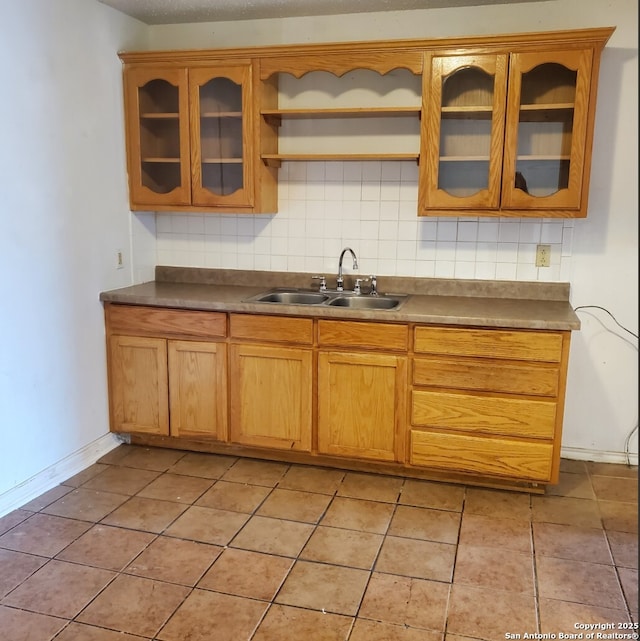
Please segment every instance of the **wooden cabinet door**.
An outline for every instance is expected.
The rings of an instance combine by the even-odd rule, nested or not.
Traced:
[[[420,210],[459,210],[472,209],[497,210],[500,203],[500,193],[506,97],[507,55],[488,55],[436,56],[427,60],[426,68],[430,70],[430,77],[424,93],[425,99],[424,109],[426,114],[422,126],[422,150]]]
[[[324,454],[354,457],[383,461],[403,461],[403,437],[405,425],[406,357],[382,354],[349,353],[320,351],[318,358],[318,452]]]
[[[252,166],[252,118],[251,66],[247,64],[189,69],[189,89],[191,116],[191,149],[193,204],[203,206],[252,206],[254,200]]]
[[[168,360],[170,407],[171,435],[177,437],[204,437],[225,441],[227,436],[226,345],[221,343],[171,340],[168,344]]]
[[[588,183],[588,169],[590,165],[590,144],[587,158],[587,133],[589,125],[589,115],[593,50],[571,50],[511,54],[510,60],[509,82],[502,191],[502,207],[509,209],[559,209],[580,211],[582,203],[583,191]]]
[[[130,201],[132,210],[164,205],[188,205],[191,201],[191,190],[189,144],[189,122],[187,69],[171,67],[139,67],[133,66],[125,70],[125,105]]]
[[[247,445],[291,450],[310,451],[312,427],[312,353],[311,349],[274,346],[234,344],[230,348],[230,355],[231,441]]]
[[[109,341],[110,352],[109,367],[111,394],[111,430],[117,432],[138,432],[159,435],[169,435],[167,351],[165,339],[113,335]]]

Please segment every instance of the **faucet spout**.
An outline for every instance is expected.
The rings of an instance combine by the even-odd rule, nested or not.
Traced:
[[[343,269],[343,260],[345,253],[350,252],[353,258],[353,263],[352,268],[357,271],[358,267],[357,258],[355,253],[351,247],[347,247],[342,250],[339,259],[339,261],[336,290],[340,292],[344,290]]]

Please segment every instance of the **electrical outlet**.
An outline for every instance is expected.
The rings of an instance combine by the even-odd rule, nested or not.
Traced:
[[[117,249],[115,253],[115,265],[116,269],[123,269],[124,267],[124,255],[122,250],[121,249]]]
[[[536,252],[536,261],[535,263],[536,267],[550,267],[551,261],[551,246],[547,244],[538,244]]]

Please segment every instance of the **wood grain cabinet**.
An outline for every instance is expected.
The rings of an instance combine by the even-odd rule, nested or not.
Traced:
[[[452,472],[467,473],[555,484],[558,478],[566,370],[570,336],[568,332],[432,327],[415,328],[411,400],[410,462],[414,465]]]
[[[254,111],[252,66],[250,61],[209,62],[206,66],[185,63],[155,55],[151,62],[138,61],[125,64],[124,74],[130,205],[132,210],[230,211],[251,213],[275,208],[275,183],[269,191],[266,180],[261,180],[263,172],[256,177],[258,159],[254,153]],[[132,59],[126,54],[121,54],[124,61]]]
[[[310,451],[312,442],[313,374],[313,319],[230,314],[230,398],[231,402],[230,421],[231,441],[244,445],[298,451]]]
[[[227,331],[225,315],[132,306],[106,305],[111,422],[113,432],[138,433],[162,436],[204,438],[223,441],[227,439],[226,344],[212,340],[197,339],[222,339]]]
[[[318,324],[318,453],[323,454],[391,462],[404,462],[403,440],[406,427],[406,355],[408,331],[407,326],[378,323],[320,320]]]
[[[419,207],[421,215],[479,215],[565,217],[586,217],[600,44],[581,47],[566,41],[556,48],[488,53],[480,51],[435,52],[426,56],[423,119]]]

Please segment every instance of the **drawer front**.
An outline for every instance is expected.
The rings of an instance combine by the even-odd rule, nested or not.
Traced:
[[[415,431],[411,432],[411,445],[410,460],[411,464],[444,470],[492,475],[545,482],[551,479],[553,445],[544,443],[535,443],[499,438],[495,438]]]
[[[408,347],[408,327],[404,325],[398,325],[386,323],[376,323],[326,320],[318,320],[318,341],[320,346],[343,347],[355,347],[392,350],[405,352]]]
[[[274,316],[230,314],[230,337],[265,342],[281,342],[311,345],[313,341],[313,319]]]
[[[480,357],[549,362],[560,362],[562,357],[563,334],[556,332],[535,332],[511,330],[496,330],[431,327],[415,327],[414,351],[422,353]]]
[[[487,361],[434,358],[415,358],[413,365],[413,384],[433,387],[452,388],[466,390],[487,391],[540,396],[557,397],[559,388],[559,368],[553,365],[517,363],[505,361]]]
[[[154,307],[107,304],[105,310],[108,330],[114,333],[137,335],[188,336],[203,338],[222,338],[226,336],[226,314],[222,313],[190,310],[179,310]]]
[[[554,436],[557,406],[553,401],[428,391],[415,389],[412,393],[412,425],[419,426],[459,430],[469,432],[550,439]]]

